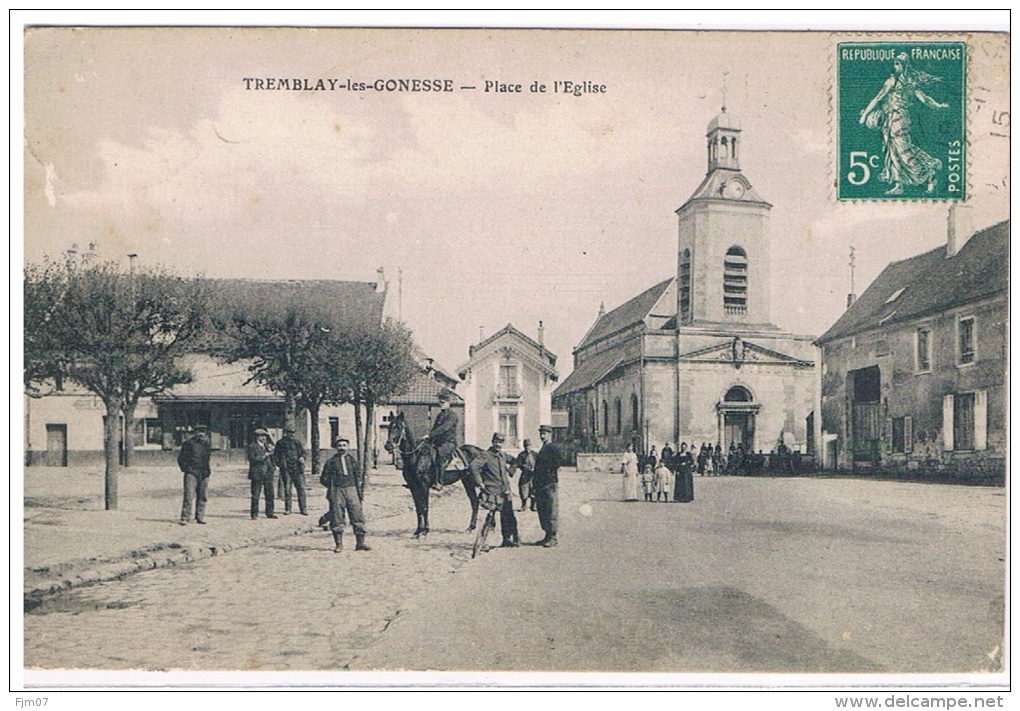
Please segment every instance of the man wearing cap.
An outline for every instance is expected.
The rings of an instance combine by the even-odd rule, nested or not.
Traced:
[[[183,500],[180,518],[180,525],[186,525],[191,517],[193,501],[196,523],[205,524],[205,512],[208,481],[211,473],[210,464],[211,447],[205,426],[197,426],[192,437],[184,442],[177,460],[183,475]]]
[[[438,395],[440,409],[426,438],[435,449],[436,454],[433,466],[431,486],[437,491],[442,489],[442,474],[448,466],[458,446],[459,422],[457,414],[449,408],[453,397],[453,392],[447,388],[443,388]]]
[[[274,514],[274,485],[273,478],[275,465],[273,459],[269,433],[264,429],[258,429],[254,431],[255,439],[247,446],[246,451],[249,467],[250,490],[251,494],[250,515],[253,520],[258,518],[260,492],[264,493],[266,518],[274,519],[278,517]]]
[[[349,442],[346,438],[339,438],[333,443],[337,453],[327,461],[320,477],[320,483],[327,488],[327,497],[329,501],[330,526],[335,544],[334,552],[342,552],[342,536],[345,525],[345,512],[350,518],[357,542],[355,551],[368,551],[372,549],[365,543],[366,528],[362,505],[363,493],[363,483],[361,470],[357,458],[347,451]]]
[[[469,468],[476,484],[480,489],[480,504],[488,510],[500,510],[501,531],[503,538],[502,547],[516,547],[520,546],[517,522],[514,512],[509,474],[510,468],[513,464],[513,459],[501,451],[505,438],[503,434],[497,432],[492,435],[492,443],[489,449],[481,453],[471,461]]]
[[[299,511],[301,515],[307,516],[307,502],[304,472],[305,453],[303,445],[294,436],[295,430],[291,425],[284,428],[284,436],[276,443],[273,458],[280,472],[280,481],[283,492],[285,507],[284,513],[289,515],[292,511],[292,489],[296,489]]]
[[[511,477],[515,471],[520,470],[520,478],[518,482],[518,488],[520,499],[520,511],[525,511],[530,498],[530,506],[532,511],[536,511],[536,506],[532,491],[532,484],[535,466],[536,454],[532,448],[530,439],[524,439],[523,444],[524,448],[515,459],[511,473]]]
[[[558,507],[558,469],[566,464],[566,459],[558,446],[552,443],[552,427],[548,425],[540,425],[539,432],[542,446],[536,457],[534,477],[532,483],[540,524],[546,536],[535,544],[548,548],[555,547],[557,543]]]

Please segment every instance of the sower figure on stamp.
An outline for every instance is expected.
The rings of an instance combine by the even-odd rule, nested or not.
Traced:
[[[440,410],[426,438],[435,449],[436,453],[432,475],[431,487],[437,491],[442,491],[442,474],[448,466],[459,444],[458,439],[459,420],[457,414],[450,409],[453,393],[448,388],[443,388],[438,395]]]
[[[254,431],[255,439],[247,446],[246,451],[249,467],[248,477],[250,481],[250,516],[253,521],[258,518],[260,494],[264,494],[265,504],[265,514],[267,518],[273,519],[277,518],[274,512],[274,477],[275,465],[273,459],[269,433],[263,429],[258,429]]]
[[[274,451],[274,460],[280,471],[280,481],[284,491],[285,514],[292,514],[292,489],[296,490],[300,515],[307,515],[307,499],[304,473],[305,453],[303,445],[294,437],[295,429],[289,426],[284,429],[284,435],[276,444]]]
[[[558,469],[567,462],[559,447],[551,442],[553,429],[550,425],[541,425],[539,431],[543,445],[537,455],[533,483],[533,487],[540,524],[545,534],[543,539],[534,544],[549,548],[557,545],[558,507]]]
[[[498,510],[500,514],[501,531],[503,538],[502,547],[516,547],[520,546],[517,522],[514,511],[509,473],[510,469],[513,465],[513,459],[501,451],[506,436],[497,432],[492,435],[492,446],[471,460],[470,471],[480,491],[480,505],[489,510]]]
[[[211,473],[210,464],[211,447],[205,426],[197,426],[192,437],[185,441],[178,456],[178,463],[183,475],[183,499],[180,517],[180,524],[185,525],[190,521],[193,504],[197,523],[205,524],[205,513],[208,481]]]
[[[372,549],[365,543],[366,530],[362,504],[363,496],[363,481],[361,469],[356,457],[348,452],[349,440],[339,437],[334,444],[337,453],[325,465],[319,481],[327,490],[327,496],[329,503],[330,526],[335,544],[334,552],[342,552],[342,537],[345,525],[345,513],[350,517],[353,530],[356,536],[356,551],[368,551]]]
[[[514,471],[520,471],[520,478],[518,482],[518,490],[520,498],[520,511],[525,511],[529,501],[531,510],[536,511],[535,501],[532,491],[532,486],[536,457],[536,453],[532,448],[530,439],[524,439],[523,444],[524,448],[518,455],[514,461],[511,473],[512,478]]]
[[[915,118],[911,112],[918,102],[931,108],[940,109],[948,108],[948,103],[938,102],[921,89],[922,85],[938,82],[940,78],[910,67],[908,53],[900,52],[894,62],[894,70],[879,92],[861,112],[859,122],[871,128],[881,128],[885,158],[879,180],[894,185],[885,194],[890,195],[899,195],[904,193],[904,185],[925,185],[927,194],[935,191],[938,173],[942,168],[942,161],[926,152],[914,142],[911,129]]]

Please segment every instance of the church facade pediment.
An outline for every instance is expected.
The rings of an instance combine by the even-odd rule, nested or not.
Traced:
[[[813,363],[754,343],[739,337],[735,337],[709,347],[686,353],[681,354],[679,361],[689,363],[721,363],[730,364],[737,368],[745,364],[752,363],[758,365],[784,365],[798,367],[813,367]]]

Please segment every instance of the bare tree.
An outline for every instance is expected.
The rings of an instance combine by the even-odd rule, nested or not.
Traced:
[[[183,278],[157,267],[134,274],[124,274],[116,263],[96,260],[92,254],[83,257],[71,256],[25,267],[25,384],[29,395],[43,395],[47,387],[60,388],[66,379],[97,396],[104,404],[105,508],[117,509],[117,483],[121,437],[120,418],[128,407],[132,416],[139,398],[158,394],[190,380],[191,374],[176,364],[201,331],[206,294],[201,281]]]

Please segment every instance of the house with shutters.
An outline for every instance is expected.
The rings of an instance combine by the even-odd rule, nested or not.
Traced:
[[[972,233],[968,206],[950,208],[945,246],[890,264],[819,340],[822,368],[821,407],[826,466],[843,470],[878,468],[913,470],[939,469],[961,478],[1000,479],[1004,476],[1007,441],[1007,364],[1009,220]]]
[[[460,391],[465,401],[464,423],[465,441],[483,448],[488,447],[493,433],[499,432],[505,436],[504,451],[515,453],[522,449],[524,439],[530,439],[538,449],[538,429],[541,424],[552,424],[551,403],[553,390],[559,376],[556,367],[556,356],[544,346],[544,326],[539,322],[537,339],[533,339],[510,324],[469,347],[469,360],[458,368],[458,374],[463,381]]]

